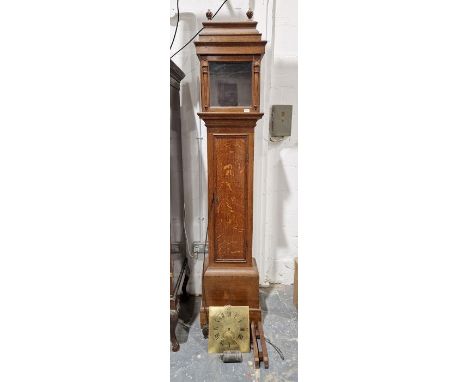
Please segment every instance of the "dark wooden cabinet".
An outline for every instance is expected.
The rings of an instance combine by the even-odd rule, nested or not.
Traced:
[[[185,222],[184,207],[183,169],[182,156],[181,126],[180,109],[180,83],[185,75],[177,65],[170,61],[170,176],[170,247],[170,334],[173,351],[179,351],[179,345],[175,332],[178,320],[178,313],[179,293],[182,291],[186,295],[186,287],[190,273],[187,256],[186,239],[184,227]]]

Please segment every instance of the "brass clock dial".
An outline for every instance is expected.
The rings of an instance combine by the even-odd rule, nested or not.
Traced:
[[[221,353],[228,350],[238,350],[242,352],[250,352],[249,312],[249,306],[226,306],[222,307],[209,307],[209,326],[208,353]]]

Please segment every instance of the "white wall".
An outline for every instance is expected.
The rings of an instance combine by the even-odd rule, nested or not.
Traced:
[[[297,230],[298,208],[297,152],[298,146],[297,111],[298,100],[297,95],[298,84],[297,75],[298,55],[297,48],[297,1],[277,0],[275,10],[273,40],[274,46],[271,79],[271,86],[269,90],[269,105],[280,104],[293,104],[292,136],[280,142],[268,142],[267,173],[266,244],[265,250],[268,257],[266,277],[271,282],[289,284],[293,283],[294,267],[294,257],[297,256],[298,246]]]
[[[278,283],[293,283],[293,260],[297,253],[297,5],[296,1],[277,0],[237,1],[229,0],[218,14],[215,20],[246,20],[245,12],[250,6],[254,11],[254,20],[258,22],[257,28],[268,42],[262,63],[261,84],[262,109],[265,115],[257,124],[255,144],[254,191],[254,224],[253,251],[259,268],[261,284]],[[187,234],[189,242],[205,240],[207,208],[206,185],[206,128],[196,114],[199,110],[199,62],[192,42],[172,59],[187,74],[181,85],[181,111]],[[180,21],[172,52],[176,51],[200,29],[207,9],[216,10],[222,2],[213,0],[200,1],[194,0],[179,0]],[[293,104],[292,136],[280,142],[269,142],[269,115],[272,104]],[[188,286],[190,293],[201,294],[201,280],[202,258],[191,260],[192,276]],[[171,0],[171,40],[173,35],[176,22],[176,0]]]

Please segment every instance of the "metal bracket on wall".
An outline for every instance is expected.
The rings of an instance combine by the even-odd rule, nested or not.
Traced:
[[[184,251],[184,247],[185,249],[184,243],[180,242],[172,242],[171,245],[171,253],[176,254],[185,252]]]
[[[192,244],[192,252],[195,253],[199,254],[208,253],[208,243],[206,243],[206,247],[204,242],[200,242],[194,241]]]

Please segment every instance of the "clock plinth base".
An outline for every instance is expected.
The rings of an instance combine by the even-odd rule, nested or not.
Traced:
[[[259,299],[259,275],[255,259],[253,259],[251,267],[235,267],[207,266],[203,279],[202,302],[200,310],[200,323],[201,327],[207,324],[208,310],[208,306],[223,306],[227,305],[238,306],[249,306],[249,319],[256,322],[261,321],[261,311]]]

